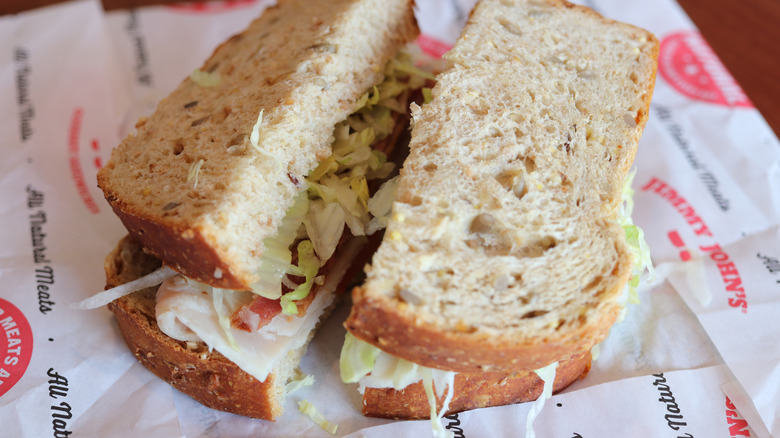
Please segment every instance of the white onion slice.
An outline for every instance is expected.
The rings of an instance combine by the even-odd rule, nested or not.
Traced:
[[[558,365],[558,362],[554,362],[549,365],[534,371],[543,382],[543,390],[539,397],[533,403],[527,415],[526,424],[526,438],[535,438],[536,436],[533,426],[533,422],[541,411],[544,405],[546,400],[552,396],[553,386],[556,374],[556,369]]]
[[[176,275],[176,272],[167,267],[162,267],[151,273],[132,281],[98,293],[84,300],[71,304],[70,307],[74,309],[93,309],[104,306],[113,301],[137,291],[160,284],[169,277]]]

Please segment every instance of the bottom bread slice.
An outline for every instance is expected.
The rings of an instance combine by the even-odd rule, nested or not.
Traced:
[[[288,352],[286,356],[262,382],[248,374],[215,350],[210,351],[204,342],[181,342],[167,336],[158,327],[155,314],[155,298],[157,286],[133,293],[113,302],[107,307],[115,314],[121,333],[130,349],[140,363],[171,385],[206,406],[215,409],[254,418],[273,420],[281,415],[286,383],[295,377],[297,367],[314,333],[313,330],[303,347]],[[115,249],[106,257],[105,268],[108,288],[123,284],[145,275],[160,267],[161,263],[157,258],[143,252],[141,245],[128,236],[120,240]],[[329,309],[321,318],[327,317]]]
[[[526,402],[536,400],[542,393],[544,382],[534,371],[511,373],[459,373],[455,376],[453,397],[445,415],[473,409]],[[430,405],[421,381],[400,390],[389,388],[366,388],[363,397],[363,414],[368,416],[398,419],[415,419],[430,418]],[[576,381],[586,376],[591,367],[591,353],[587,352],[572,357],[557,366],[553,387],[554,394],[561,391]],[[437,399],[437,411],[441,409],[446,393]]]

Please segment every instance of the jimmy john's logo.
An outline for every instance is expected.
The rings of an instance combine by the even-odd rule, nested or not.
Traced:
[[[726,416],[729,427],[729,434],[731,438],[742,437],[751,437],[750,430],[747,422],[738,412],[735,406],[727,396],[726,398]]]
[[[656,177],[652,177],[647,183],[641,186],[642,191],[658,195],[674,208],[682,219],[689,225],[692,232],[700,242],[703,240],[707,243],[700,243],[697,248],[700,253],[707,256],[715,265],[718,271],[721,282],[726,293],[726,301],[730,307],[738,309],[743,313],[748,313],[748,299],[739,270],[737,265],[724,248],[720,246],[717,242],[713,242],[714,235],[704,220],[695,209],[693,205],[674,188],[664,181]],[[666,233],[669,240],[679,253],[680,259],[685,262],[691,260],[691,254],[680,233],[676,229]]]
[[[166,6],[171,9],[184,12],[199,13],[217,13],[245,7],[255,4],[258,0],[225,0],[227,1],[213,2],[195,2],[179,3]]]
[[[669,84],[682,94],[693,99],[721,105],[736,107],[752,107],[751,102],[698,31],[681,31],[667,36],[661,40],[658,67],[659,73]]]
[[[31,328],[27,320],[20,310],[8,301],[0,298],[0,333],[4,334],[0,338],[0,397],[10,390],[20,379],[25,372],[30,361],[33,345],[33,338]]]
[[[742,313],[747,313],[748,309],[748,303],[746,293],[742,284],[742,280],[736,264],[722,248],[717,244],[709,246],[701,246],[699,249],[704,253],[716,264],[722,281],[726,291],[731,295],[728,299],[729,306],[741,309]]]

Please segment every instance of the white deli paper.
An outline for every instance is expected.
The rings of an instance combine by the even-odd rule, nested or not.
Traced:
[[[240,30],[273,2],[262,0],[239,0],[201,5],[162,6],[104,13],[98,1],[82,1],[0,18],[0,124],[1,142],[0,277],[6,281],[0,300],[0,327],[8,342],[0,343],[0,419],[4,436],[158,437],[331,436],[297,411],[298,400],[309,400],[332,422],[339,423],[338,436],[429,436],[429,421],[400,422],[362,417],[357,386],[340,383],[338,361],[349,303],[339,308],[319,331],[301,365],[302,372],[315,376],[315,384],[290,395],[284,415],[274,423],[213,411],[176,391],[135,362],[107,309],[75,311],[67,305],[103,289],[103,258],[125,232],[96,188],[95,173],[125,134],[225,39]],[[588,437],[635,436],[780,437],[780,325],[773,320],[780,310],[780,144],[676,3],[669,1],[593,0],[582,2],[606,16],[648,28],[661,40],[658,80],[649,119],[636,161],[634,221],[644,228],[658,272],[640,291],[641,305],[630,307],[627,318],[611,330],[588,377],[548,400],[534,426],[537,436]],[[423,33],[417,44],[429,54],[440,55],[455,41],[474,0],[418,0],[417,11]],[[529,404],[485,409],[446,417],[443,423],[457,436],[523,436]]]

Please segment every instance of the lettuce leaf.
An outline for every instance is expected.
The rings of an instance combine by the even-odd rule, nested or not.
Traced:
[[[315,406],[306,400],[298,401],[298,407],[299,411],[308,417],[324,430],[333,435],[337,432],[338,424],[327,421]]]
[[[351,333],[347,332],[340,356],[340,370],[342,381],[346,383],[355,383],[372,371],[374,367],[375,362],[381,351],[377,348],[354,337]]]
[[[269,299],[279,299],[282,295],[282,279],[290,268],[291,264],[292,254],[289,248],[295,240],[299,228],[308,209],[309,200],[306,193],[300,193],[290,208],[274,236],[266,238],[263,243],[265,248],[258,272],[259,280],[251,285],[252,292]]]
[[[194,82],[199,86],[204,87],[214,87],[219,85],[221,81],[220,75],[217,73],[211,73],[199,69],[195,69],[190,75],[190,79]]]
[[[309,240],[303,240],[297,245],[298,257],[298,264],[297,269],[292,270],[297,275],[305,277],[305,282],[301,284],[294,290],[281,296],[281,305],[283,314],[294,315],[298,313],[297,307],[294,301],[306,298],[310,293],[314,278],[318,272],[320,265],[320,259],[314,254],[313,243]]]
[[[619,212],[618,220],[624,230],[627,242],[634,259],[634,264],[628,286],[628,292],[627,301],[633,304],[639,304],[639,298],[637,292],[641,276],[646,270],[652,278],[654,274],[654,270],[648,245],[644,237],[644,233],[641,228],[634,224],[631,216],[634,204],[633,199],[634,191],[632,187],[632,183],[636,173],[636,168],[626,178],[624,182],[622,196],[621,208]]]

